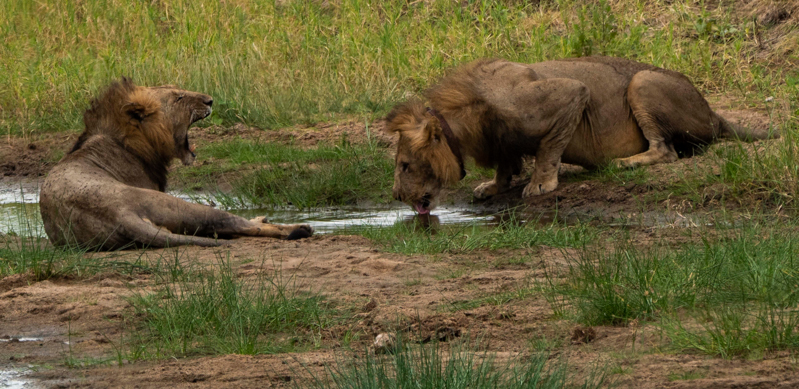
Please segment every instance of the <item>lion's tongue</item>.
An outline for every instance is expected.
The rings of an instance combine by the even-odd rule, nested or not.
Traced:
[[[422,215],[428,214],[429,212],[429,210],[425,208],[423,204],[421,203],[416,203],[414,206],[417,212],[418,213]]]

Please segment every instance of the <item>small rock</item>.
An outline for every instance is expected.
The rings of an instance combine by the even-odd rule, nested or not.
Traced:
[[[791,12],[786,9],[782,8],[776,8],[763,13],[758,17],[758,22],[766,26],[778,24],[786,20],[791,16]]]
[[[396,347],[396,339],[394,335],[386,333],[381,333],[376,336],[373,344],[375,353],[378,354],[383,354],[390,353],[394,351]]]
[[[591,327],[578,327],[573,330],[571,340],[572,344],[585,344],[590,342],[596,339],[596,331]]]
[[[510,320],[516,317],[516,314],[511,312],[503,311],[498,314],[497,318],[501,320]]]
[[[446,342],[454,339],[461,336],[461,330],[457,328],[446,327],[440,328],[436,330],[436,336],[439,342]]]
[[[101,287],[120,287],[118,288],[124,287],[124,283],[123,282],[119,280],[109,279],[103,279],[97,284]]]
[[[365,312],[370,312],[376,308],[378,304],[377,303],[375,300],[376,299],[371,299],[369,302],[362,307],[362,311]]]

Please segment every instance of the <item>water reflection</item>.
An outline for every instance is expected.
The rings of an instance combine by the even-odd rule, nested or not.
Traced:
[[[441,206],[435,210],[436,215],[418,215],[407,205],[396,203],[387,205],[369,205],[326,207],[306,210],[299,210],[294,207],[249,209],[228,209],[228,211],[246,218],[265,216],[270,222],[283,224],[308,223],[319,233],[328,233],[338,230],[390,226],[398,222],[410,223],[419,228],[436,228],[442,224],[491,223],[492,217],[484,210],[468,206]],[[38,206],[38,186],[21,186],[0,188],[0,233],[45,237]],[[197,197],[173,192],[171,194],[188,201],[208,204],[216,202],[212,196]]]
[[[566,225],[589,223],[612,227],[627,227],[688,228],[714,225],[700,216],[679,214],[674,212],[650,211],[624,215],[604,213],[601,209],[591,214],[570,213],[564,214],[555,210],[543,213],[514,208],[503,210],[482,208],[468,204],[462,205],[447,205],[436,208],[433,215],[418,215],[407,205],[395,203],[387,205],[367,205],[328,207],[304,210],[294,208],[228,209],[229,212],[248,218],[264,215],[270,222],[283,224],[308,223],[319,233],[329,233],[334,231],[389,226],[402,222],[415,229],[435,230],[443,225],[466,224],[507,225],[522,225],[529,223],[544,225],[555,223]],[[38,185],[28,184],[0,187],[0,233],[13,233],[26,236],[45,237],[38,207]],[[218,203],[212,195],[194,196],[173,192],[171,194],[189,201],[207,204]]]

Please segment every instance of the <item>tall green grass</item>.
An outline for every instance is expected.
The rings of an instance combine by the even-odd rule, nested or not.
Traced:
[[[423,228],[417,225],[399,222],[389,227],[357,229],[349,232],[362,235],[370,239],[386,251],[405,254],[456,254],[467,253],[478,250],[521,249],[532,248],[544,245],[555,247],[580,247],[592,241],[601,230],[582,224],[571,226],[563,226],[555,224],[540,225],[534,220],[523,220],[518,216],[512,216],[494,225],[487,225],[480,222],[475,222],[462,225],[444,225],[439,227]]]
[[[38,207],[34,204],[27,203],[23,203],[18,206],[0,208],[0,216],[5,218],[4,227],[8,229],[6,234],[0,234],[0,278],[15,274],[30,274],[35,281],[57,278],[80,278],[94,275],[103,272],[116,272],[127,274],[149,271],[149,267],[143,263],[140,255],[132,255],[128,258],[117,260],[110,254],[92,252],[92,250],[72,247],[54,247],[46,238]]]
[[[531,2],[475,0],[422,2],[358,0],[310,1],[235,0],[222,2],[209,0],[140,1],[20,0],[0,3],[0,69],[0,124],[5,132],[20,133],[80,128],[81,112],[99,88],[124,74],[145,85],[169,83],[214,95],[216,111],[209,121],[219,123],[248,122],[265,128],[326,119],[344,114],[380,115],[408,92],[418,92],[451,67],[479,57],[500,57],[527,62],[582,55],[616,55],[652,63],[686,73],[703,89],[751,99],[773,95],[780,98],[793,87],[790,67],[771,63],[776,56],[756,55],[760,50],[752,34],[752,19],[725,3],[715,8],[688,1],[579,2],[570,0]],[[772,26],[758,26],[766,34]]]
[[[472,389],[491,388],[533,388],[537,389],[562,388],[600,388],[607,384],[605,374],[594,372],[580,384],[568,373],[566,364],[558,361],[549,361],[550,356],[544,353],[535,354],[529,357],[506,360],[499,360],[491,353],[473,351],[464,346],[452,346],[447,353],[438,343],[417,346],[404,344],[400,341],[397,352],[387,356],[377,356],[370,354],[361,360],[342,362],[326,367],[326,374],[322,376],[311,374],[313,378],[309,384],[303,381],[298,382],[297,387],[354,389],[393,388],[421,389],[432,388]]]
[[[65,276],[80,276],[93,273],[90,269],[98,267],[99,260],[86,258],[84,256],[85,252],[74,250],[53,248],[46,239],[32,237],[3,237],[0,246],[0,278],[14,274],[30,273],[36,281]]]
[[[257,164],[260,168],[231,181],[233,189],[227,193],[219,193],[215,198],[225,206],[231,208],[272,206],[277,207],[293,206],[301,209],[324,206],[354,204],[360,201],[384,202],[391,200],[390,191],[393,180],[393,162],[386,154],[385,150],[372,141],[361,144],[353,144],[343,138],[334,145],[322,145],[312,148],[306,148],[290,145],[244,141],[212,145],[205,150],[211,157],[222,160],[225,166],[239,167],[243,164]]]
[[[209,354],[254,354],[282,352],[316,347],[322,330],[340,321],[345,313],[337,310],[320,295],[300,290],[293,277],[286,277],[278,271],[268,274],[261,273],[253,279],[240,279],[231,268],[229,258],[221,253],[217,265],[204,269],[183,266],[179,260],[163,262],[155,292],[141,291],[129,299],[134,311],[129,328],[129,359],[146,359]]]
[[[568,273],[562,283],[551,278],[546,290],[556,312],[573,316],[577,320],[589,325],[623,325],[633,320],[656,321],[676,346],[683,349],[694,349],[726,357],[782,349],[799,347],[799,310],[799,292],[796,287],[799,283],[798,245],[794,228],[777,229],[757,224],[750,224],[739,229],[723,231],[719,239],[705,238],[702,242],[676,246],[669,243],[643,248],[628,244],[583,251],[571,259]]]

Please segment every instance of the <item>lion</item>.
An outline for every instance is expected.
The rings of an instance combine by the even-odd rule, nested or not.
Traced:
[[[475,198],[483,199],[509,190],[512,176],[520,173],[524,156],[535,156],[535,163],[530,181],[522,192],[526,199],[555,190],[558,185],[558,172],[562,162],[579,165],[588,169],[611,163],[621,167],[631,167],[676,161],[679,156],[690,156],[718,138],[734,138],[749,141],[778,136],[765,130],[742,129],[732,125],[712,110],[707,102],[686,76],[680,73],[625,59],[608,57],[587,57],[530,64],[517,63],[496,59],[479,60],[460,67],[425,93],[429,108],[418,98],[397,105],[386,117],[386,131],[399,136],[395,162],[394,198],[409,204],[420,214],[427,214],[433,208],[442,187],[454,184],[464,177],[463,158],[472,157],[478,165],[496,169],[494,179],[478,186],[474,191]]]
[[[191,124],[210,115],[213,101],[211,96],[170,86],[150,87],[137,86],[129,78],[123,78],[107,87],[84,114],[85,129],[69,152],[52,168],[40,189],[40,208],[46,234],[54,245],[110,250],[132,247],[169,247],[183,245],[216,246],[227,243],[226,239],[241,236],[257,236],[287,239],[310,237],[314,230],[306,224],[286,225],[266,224],[263,217],[249,220],[208,206],[190,203],[165,193],[168,166],[175,157],[187,166],[195,161],[194,146],[189,144],[188,131]]]

